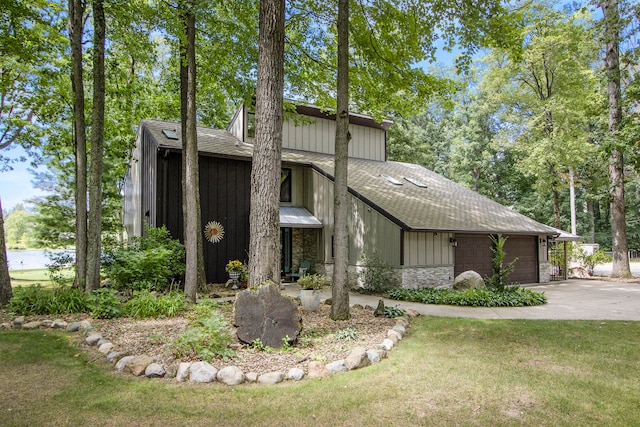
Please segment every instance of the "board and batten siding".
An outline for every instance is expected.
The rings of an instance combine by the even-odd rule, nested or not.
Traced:
[[[349,242],[349,265],[356,265],[364,251],[371,252],[376,252],[378,256],[390,265],[395,267],[400,266],[401,240],[401,228],[370,207],[360,200],[350,195],[349,200],[349,218],[348,222]],[[332,262],[333,208],[334,186],[332,181],[315,171],[309,170],[308,175],[307,207],[324,225],[323,230],[324,262]]]
[[[334,155],[335,151],[335,121],[322,118],[304,118],[304,120],[297,120],[287,119],[283,124],[283,148],[322,153]],[[358,125],[350,124],[349,128],[352,138],[349,143],[349,157],[385,161],[385,131]]]
[[[408,267],[429,266],[442,266],[454,264],[454,249],[450,241],[454,234],[443,232],[404,232],[404,265]]]

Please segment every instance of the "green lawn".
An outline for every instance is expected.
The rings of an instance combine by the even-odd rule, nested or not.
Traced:
[[[92,361],[94,353],[86,354],[70,343],[68,334],[46,331],[0,331],[0,426],[84,425],[243,426],[407,426],[411,425],[538,426],[639,426],[640,390],[640,322],[487,320],[424,317],[414,321],[408,335],[385,361],[370,367],[320,380],[306,380],[272,386],[248,385],[229,387],[219,384],[177,384],[171,380],[151,380],[116,374],[105,363]]]
[[[53,286],[53,282],[51,281],[48,269],[35,269],[33,270],[11,270],[10,275],[12,287],[19,286],[28,286],[32,284],[38,283],[44,286]],[[65,268],[61,272],[62,277],[72,280],[74,276],[74,272],[73,268]]]

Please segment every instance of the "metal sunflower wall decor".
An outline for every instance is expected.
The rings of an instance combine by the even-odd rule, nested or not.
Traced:
[[[219,222],[215,221],[211,221],[206,224],[204,230],[205,238],[212,243],[218,243],[223,239],[224,235],[224,227]]]

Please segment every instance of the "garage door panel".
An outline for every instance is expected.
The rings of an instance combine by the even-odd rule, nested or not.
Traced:
[[[491,249],[493,245],[488,235],[456,234],[457,247],[455,249],[455,266],[454,270],[456,275],[468,270],[476,271],[483,277],[492,276],[492,256]],[[518,260],[515,265],[515,269],[510,278],[512,282],[524,283],[538,283],[538,267],[537,236],[506,236],[507,240],[505,244],[506,262],[511,262],[516,256]]]

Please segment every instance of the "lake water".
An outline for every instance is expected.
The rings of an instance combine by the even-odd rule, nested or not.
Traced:
[[[7,251],[7,255],[9,267],[9,270],[22,270],[41,269],[46,268],[46,265],[52,263],[48,255],[53,254],[65,253],[73,254],[73,250],[53,250],[49,251],[41,250],[21,250],[19,251]]]

